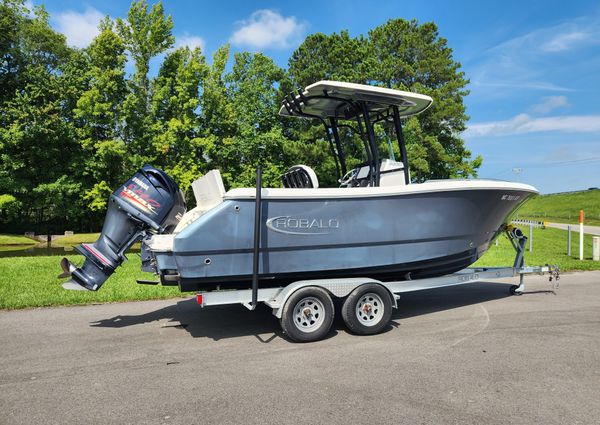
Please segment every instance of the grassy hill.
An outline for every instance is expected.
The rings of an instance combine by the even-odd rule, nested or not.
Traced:
[[[579,210],[583,209],[585,213],[585,223],[592,225],[600,225],[600,190],[588,190],[586,191],[558,194],[541,195],[527,202],[517,213],[517,218],[530,219],[535,219],[566,223],[579,223]]]

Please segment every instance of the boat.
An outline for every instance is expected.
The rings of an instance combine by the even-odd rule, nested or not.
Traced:
[[[382,87],[334,81],[320,81],[285,97],[280,112],[282,116],[317,120],[324,125],[331,152],[335,160],[339,187],[320,187],[318,176],[307,164],[297,164],[282,174],[282,188],[262,188],[259,168],[257,172],[257,187],[225,190],[219,170],[211,170],[192,184],[197,206],[187,212],[182,192],[167,174],[147,164],[110,196],[107,215],[99,240],[92,244],[83,244],[76,249],[86,258],[81,268],[63,259],[61,276],[70,278],[63,286],[68,289],[98,290],[124,260],[126,250],[136,241],[142,240],[142,269],[156,274],[157,280],[139,282],[178,286],[183,291],[212,291],[216,290],[281,287],[300,280],[348,278],[367,278],[379,281],[408,281],[452,274],[475,263],[506,228],[511,215],[538,191],[528,184],[486,179],[447,179],[412,183],[401,120],[425,112],[434,101],[429,96]],[[346,161],[346,134],[361,140],[365,161],[352,167]],[[382,124],[394,129],[399,155],[397,160],[391,148],[381,149],[374,127]]]

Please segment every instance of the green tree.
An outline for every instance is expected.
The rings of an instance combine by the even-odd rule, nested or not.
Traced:
[[[0,105],[0,194],[9,194],[18,201],[22,209],[19,222],[15,226],[32,225],[37,230],[63,226],[68,219],[78,217],[78,184],[73,173],[73,163],[80,154],[70,108],[82,81],[70,70],[69,63],[78,63],[80,56],[66,45],[64,36],[57,33],[49,26],[47,12],[41,7],[36,7],[33,17],[18,1],[4,1],[2,5],[3,11],[8,11],[15,18],[9,22],[2,19],[2,25],[8,25],[9,40],[3,44],[2,57],[8,58],[11,64],[6,67],[11,75],[6,77],[13,94],[7,94]],[[62,208],[56,208],[53,197],[58,194],[65,201],[61,203]],[[45,189],[52,184],[52,194]]]
[[[419,180],[431,178],[467,177],[476,174],[476,170],[481,164],[481,157],[470,160],[471,154],[464,146],[464,141],[457,135],[465,129],[468,118],[462,98],[469,94],[465,86],[469,83],[460,69],[461,65],[452,58],[452,50],[447,44],[447,40],[440,36],[436,25],[432,22],[420,24],[415,20],[394,19],[369,31],[366,67],[368,71],[367,80],[387,87],[427,94],[434,99],[433,105],[424,113],[417,117],[424,139],[413,138],[414,143],[422,144],[410,150],[415,161],[427,161],[428,167],[419,168]]]
[[[121,136],[123,116],[122,106],[127,94],[125,75],[125,48],[122,39],[114,32],[112,20],[105,18],[100,25],[101,32],[84,51],[87,63],[85,75],[86,85],[85,89],[78,99],[74,111],[79,139],[83,153],[81,160],[81,181],[84,187],[83,198],[91,211],[103,211],[112,188],[120,184],[130,171],[131,165],[128,159],[126,146]]]
[[[428,111],[406,122],[408,151],[414,179],[420,181],[430,178],[465,177],[474,175],[481,162],[480,156],[473,160],[463,141],[458,135],[465,127],[467,119],[463,99],[468,93],[466,80],[458,62],[454,61],[446,40],[440,37],[435,23],[420,24],[414,20],[394,19],[368,32],[368,37],[359,36],[354,39],[345,32],[329,35],[317,34],[309,36],[291,56],[289,66],[291,81],[296,87],[302,87],[322,79],[331,79],[350,82],[365,83],[431,95],[435,102]],[[385,132],[381,133],[380,144],[386,146],[388,137],[394,136],[393,126],[386,126]],[[356,136],[344,129],[343,135],[353,151],[357,145]],[[295,124],[288,124],[287,132],[293,137],[300,139],[294,131]],[[355,152],[351,152],[348,159],[355,162],[360,161]]]
[[[364,35],[351,37],[347,31],[327,35],[319,33],[308,36],[290,58],[288,73],[262,53],[237,53],[228,67],[230,48],[227,44],[216,51],[209,67],[200,49],[174,48],[173,23],[160,2],[150,6],[143,0],[134,0],[126,19],[102,20],[99,34],[86,49],[68,48],[64,36],[51,29],[44,7],[35,7],[33,16],[22,0],[0,0],[0,225],[13,231],[30,230],[99,229],[109,193],[144,163],[151,163],[169,172],[185,191],[192,181],[211,168],[220,168],[227,187],[253,185],[256,165],[263,165],[265,185],[278,186],[281,173],[292,164],[305,163],[315,168],[323,186],[337,186],[335,165],[321,124],[313,121],[277,117],[282,96],[321,79],[328,79],[378,85],[428,94],[434,98],[434,106],[421,115],[405,120],[404,126],[413,179],[419,181],[433,177],[463,177],[475,175],[482,158],[472,158],[459,135],[468,119],[463,102],[468,82],[435,24],[393,19]],[[361,143],[353,129],[343,128],[341,132],[350,168],[363,160]],[[388,152],[394,128],[377,126],[376,135],[381,149]],[[156,77],[150,75],[150,61],[158,56],[163,58]],[[126,54],[134,61],[135,71],[130,76],[125,73]]]
[[[224,80],[225,70],[229,57],[230,47],[228,44],[220,47],[213,55],[213,59],[205,83],[201,99],[201,112],[203,124],[203,131],[207,136],[211,135],[220,139],[230,137],[235,134],[237,126],[235,112],[232,104],[227,94],[226,84]]]
[[[216,139],[209,154],[212,167],[221,169],[226,184],[231,187],[254,185],[256,166],[261,165],[263,169],[264,185],[277,186],[287,161],[284,151],[285,138],[282,133],[277,114],[280,102],[278,86],[284,75],[284,71],[276,65],[271,59],[260,53],[252,54],[246,52],[235,54],[231,73],[223,74],[226,64],[228,45],[216,53],[211,76],[206,84],[208,89],[206,106],[216,106],[208,116],[208,124],[214,124],[220,137]],[[215,121],[214,109],[219,109],[223,111]]]
[[[152,141],[153,135],[150,130],[153,123],[153,118],[150,113],[151,96],[149,75],[150,60],[173,46],[174,38],[172,34],[173,22],[171,16],[165,16],[162,2],[155,3],[148,11],[148,6],[145,0],[141,0],[132,2],[126,20],[117,19],[117,30],[133,60],[135,65],[135,72],[129,82],[129,92],[123,105],[123,111],[126,124],[123,133],[133,164],[140,166],[147,162],[154,162],[157,153],[152,151]]]
[[[183,47],[169,53],[165,58],[158,75],[152,84],[153,93],[151,109],[151,113],[155,122],[152,129],[153,137],[153,148],[158,154],[155,165],[160,166],[176,180],[182,189],[188,191],[188,197],[191,201],[190,183],[204,172],[204,153],[209,142],[202,135],[200,131],[200,117],[197,111],[200,104],[199,92],[209,72],[205,59],[199,47],[192,50],[187,47]]]
[[[299,87],[304,87],[320,80],[335,80],[359,83],[367,83],[367,73],[365,61],[368,51],[367,41],[361,36],[354,38],[349,35],[348,31],[344,30],[339,33],[328,35],[318,33],[307,36],[303,43],[293,52],[289,62],[289,72],[295,85]]]

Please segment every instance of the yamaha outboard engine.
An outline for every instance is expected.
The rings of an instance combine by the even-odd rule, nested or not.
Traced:
[[[59,277],[72,277],[62,286],[67,289],[91,290],[96,291],[125,259],[124,252],[147,232],[160,233],[168,233],[172,232],[186,210],[184,195],[173,180],[164,172],[149,165],[145,165],[129,180],[110,195],[106,217],[99,240],[92,244],[82,244],[75,249],[85,257],[85,262],[81,268],[76,267],[65,258],[60,262],[63,272]]]

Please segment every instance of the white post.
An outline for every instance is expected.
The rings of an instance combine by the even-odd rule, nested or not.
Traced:
[[[529,252],[532,252],[532,248],[533,232],[533,223],[530,222],[529,225]]]
[[[594,261],[600,261],[600,237],[596,236],[592,238],[592,250],[593,252],[592,257]]]
[[[584,253],[583,255],[584,247],[583,249],[584,235],[583,230],[584,214],[583,210],[580,210],[580,238],[579,255],[579,259],[582,260],[584,259]]]
[[[572,241],[571,234],[571,225],[568,225],[568,246],[567,253],[570,258],[571,255],[571,239]]]

